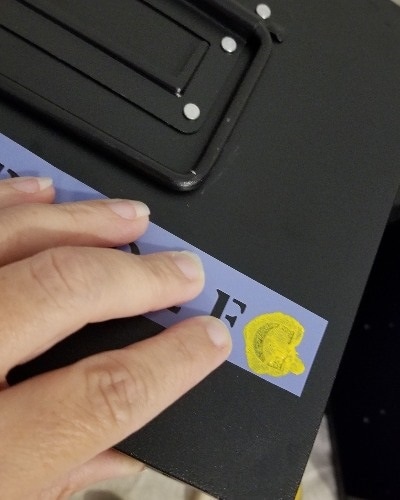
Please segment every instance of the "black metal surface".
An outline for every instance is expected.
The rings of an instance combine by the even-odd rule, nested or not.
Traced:
[[[188,190],[198,186],[215,163],[245,104],[270,54],[272,43],[268,30],[255,16],[233,1],[203,2],[200,9],[192,2],[153,0],[86,1],[4,0],[0,8],[0,42],[3,48],[0,72],[0,90],[19,99],[28,105],[124,159],[130,167],[148,174],[176,189]],[[199,119],[189,120],[184,115],[183,110],[186,103],[195,103],[201,110]],[[221,46],[221,39],[228,35],[237,41],[237,51],[226,53]],[[176,147],[185,152],[185,161],[177,162],[175,156]]]
[[[120,444],[120,448],[168,474],[188,482],[222,499],[292,499],[305,466],[372,263],[399,183],[400,105],[400,9],[386,0],[310,0],[305,3],[283,0],[269,1],[275,21],[283,21],[289,33],[284,43],[274,46],[273,53],[217,163],[198,191],[173,194],[125,168],[122,163],[57,128],[9,99],[0,100],[0,130],[40,156],[107,195],[143,199],[151,205],[154,222],[330,321],[302,396],[298,398],[228,363],[139,433]],[[114,335],[118,344],[154,332],[150,324],[128,319],[84,332],[73,349],[60,348],[57,362],[65,362],[97,343],[102,347],[112,347]],[[176,162],[186,162],[186,151],[175,145]],[[257,2],[242,0],[241,5],[253,13]],[[153,125],[149,117],[141,127]],[[127,124],[125,115],[119,115],[122,124]],[[156,137],[161,131],[154,125]]]

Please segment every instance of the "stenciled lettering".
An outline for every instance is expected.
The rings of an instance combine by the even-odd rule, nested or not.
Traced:
[[[221,319],[226,309],[227,305],[231,302],[239,308],[240,314],[244,314],[247,307],[247,305],[234,297],[231,301],[231,296],[221,290],[217,289],[218,297],[213,309],[211,312],[211,316]],[[226,314],[224,317],[228,322],[231,327],[233,327],[238,319],[237,315]]]

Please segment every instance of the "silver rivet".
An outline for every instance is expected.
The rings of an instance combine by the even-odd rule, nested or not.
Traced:
[[[184,106],[183,112],[185,117],[190,120],[197,120],[200,116],[200,109],[196,104],[192,103],[189,103]]]
[[[232,38],[227,36],[221,39],[221,45],[224,51],[230,53],[232,53],[236,51],[237,49],[237,42]]]
[[[272,14],[271,10],[269,6],[265,4],[258,4],[256,8],[256,12],[263,20],[268,19],[271,15]]]

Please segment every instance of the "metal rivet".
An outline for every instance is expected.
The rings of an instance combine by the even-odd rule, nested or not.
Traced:
[[[256,12],[263,20],[268,19],[271,15],[272,14],[271,10],[269,6],[265,4],[259,4],[256,8]]]
[[[221,45],[222,47],[225,52],[232,53],[236,51],[237,49],[237,42],[232,38],[227,36],[227,37],[222,38],[221,43]]]
[[[190,120],[197,120],[200,116],[200,109],[196,104],[192,103],[189,103],[184,106],[183,112],[185,117]]]

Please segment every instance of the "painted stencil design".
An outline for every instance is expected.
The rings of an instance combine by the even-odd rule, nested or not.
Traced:
[[[305,367],[295,348],[301,343],[304,333],[304,329],[302,325],[292,317],[280,312],[260,315],[249,322],[244,329],[244,333],[247,361],[250,368],[253,372],[262,375],[269,375],[275,377],[281,377],[290,374],[300,375],[304,372]]]

